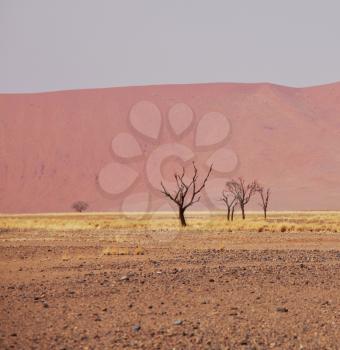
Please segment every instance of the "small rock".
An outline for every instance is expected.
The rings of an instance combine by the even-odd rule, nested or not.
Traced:
[[[135,332],[136,332],[140,331],[141,327],[139,324],[136,324],[132,326],[132,330]]]
[[[288,309],[285,307],[277,307],[276,311],[279,312],[284,312],[284,313],[288,312]]]
[[[49,305],[47,303],[43,303],[43,307],[45,308],[49,308]]]
[[[129,279],[129,277],[125,275],[126,276],[123,276],[119,279],[122,281],[128,281]]]
[[[175,325],[182,325],[183,323],[183,321],[181,320],[176,320],[172,323]]]
[[[212,278],[208,280],[210,281],[208,282],[212,282],[216,281]]]

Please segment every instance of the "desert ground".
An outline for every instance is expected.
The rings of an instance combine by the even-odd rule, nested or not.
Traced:
[[[227,222],[224,214],[192,213],[188,214],[188,228],[179,228],[176,216],[167,212],[143,217],[141,212],[128,217],[118,214],[73,214],[0,216],[0,349],[340,349],[340,212],[303,212],[299,213],[270,213],[266,222],[259,213],[252,213],[243,221],[238,218],[232,223]]]

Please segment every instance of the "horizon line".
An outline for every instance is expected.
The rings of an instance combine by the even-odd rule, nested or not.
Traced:
[[[340,84],[340,80],[338,80],[333,82],[321,84],[297,87],[269,82],[264,81],[260,82],[214,82],[192,83],[168,83],[146,84],[127,85],[117,86],[95,87],[89,87],[69,89],[68,88],[64,89],[48,90],[37,91],[17,92],[13,91],[5,92],[0,91],[0,95],[31,95],[48,94],[69,92],[101,90],[116,89],[146,88],[159,87],[172,87],[176,86],[183,87],[187,86],[214,85],[246,85],[250,86],[261,85],[267,85],[282,88],[297,90],[325,87]]]

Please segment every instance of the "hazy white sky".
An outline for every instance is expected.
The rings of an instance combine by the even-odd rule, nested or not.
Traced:
[[[305,86],[340,81],[340,0],[0,0],[0,92],[22,92],[150,84],[213,82],[270,82],[293,86]]]

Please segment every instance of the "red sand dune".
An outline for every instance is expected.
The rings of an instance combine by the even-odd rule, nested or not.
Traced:
[[[165,143],[179,142],[191,148],[198,122],[207,112],[219,112],[228,117],[230,124],[230,135],[222,143],[235,152],[238,160],[237,167],[226,176],[215,172],[212,179],[243,175],[247,179],[256,178],[271,187],[273,193],[271,210],[340,210],[340,83],[308,88],[291,88],[268,84],[216,84],[133,87],[54,92],[31,94],[0,94],[0,213],[69,211],[72,203],[77,200],[88,201],[91,210],[120,210],[124,198],[128,195],[147,191],[157,196],[155,190],[150,189],[145,172],[145,161],[152,150]],[[107,164],[120,159],[113,153],[111,144],[114,137],[121,132],[126,132],[138,137],[142,154],[131,162],[126,159],[120,161],[138,171],[139,178],[129,190],[119,195],[109,195],[100,187],[99,173]],[[128,115],[136,103],[145,100],[154,103],[160,110],[163,120],[158,141],[151,141],[134,130]],[[177,103],[184,103],[192,109],[194,121],[181,138],[171,131],[167,116],[170,109]],[[219,148],[214,146],[203,152],[194,151],[197,164],[203,163],[212,151]],[[164,163],[163,175],[172,168],[170,161]],[[149,121],[152,132],[157,132],[154,121]],[[117,181],[124,181],[124,176],[117,172]],[[208,206],[207,198],[202,198],[202,203]],[[250,207],[257,208],[256,199]]]

